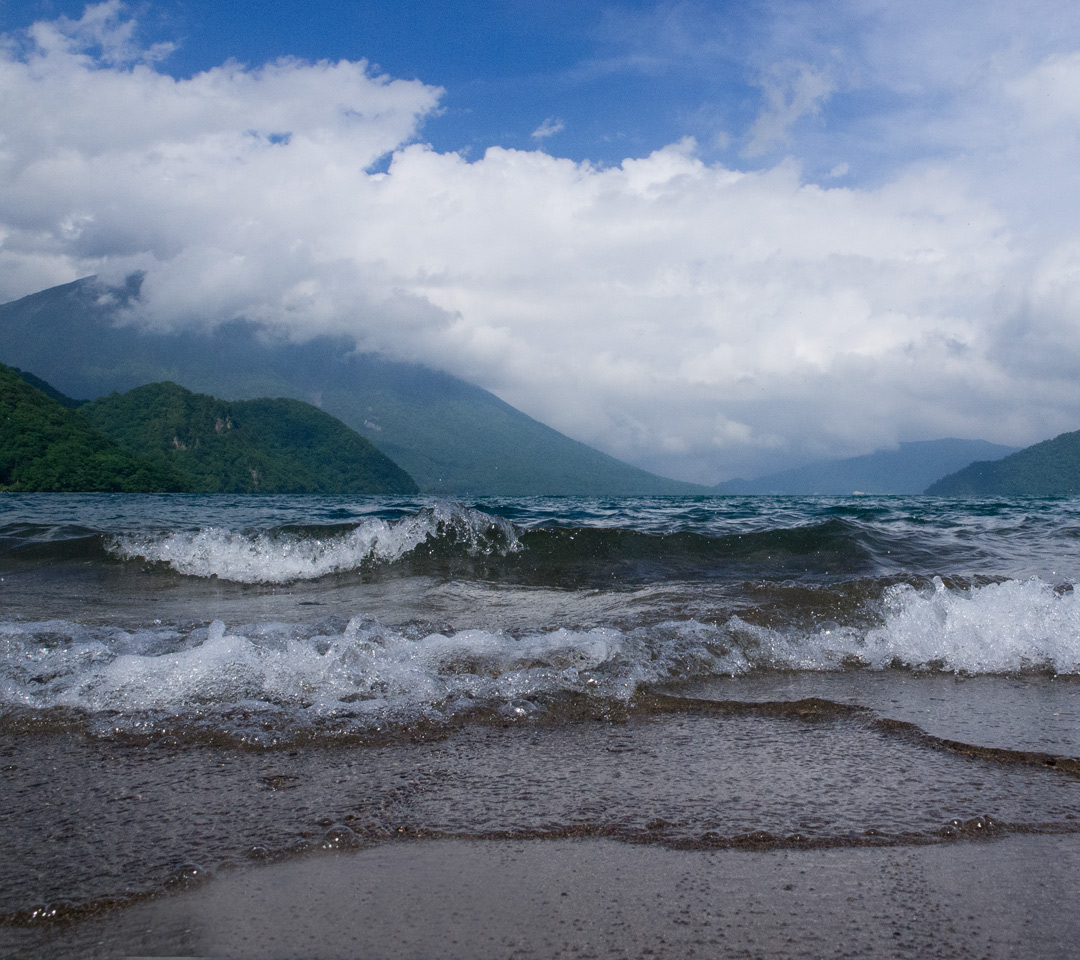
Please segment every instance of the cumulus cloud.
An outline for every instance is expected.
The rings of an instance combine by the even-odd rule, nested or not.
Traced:
[[[689,138],[607,168],[498,146],[471,160],[421,143],[423,121],[439,108],[440,90],[375,74],[366,63],[281,61],[253,67],[229,63],[187,79],[173,79],[159,65],[164,48],[139,51],[132,21],[112,2],[89,8],[81,20],[41,24],[0,50],[0,297],[8,299],[89,274],[146,273],[138,321],[163,326],[211,324],[242,316],[287,328],[296,339],[328,331],[353,335],[361,347],[437,366],[485,386],[532,415],[584,441],[662,473],[705,481],[770,469],[804,458],[858,454],[899,440],[956,435],[1026,443],[1080,425],[1080,381],[1062,336],[1074,334],[1080,242],[1076,234],[1045,237],[1004,208],[981,168],[944,159],[915,163],[869,186],[810,183],[795,160],[751,171],[704,161]],[[1072,58],[1039,58],[997,78],[996,88],[1035,147],[1050,129],[1068,159]],[[783,141],[837,89],[823,68],[786,60],[768,79],[762,112],[747,131],[750,145]],[[540,142],[561,122],[550,118],[532,134]]]
[[[319,240],[320,218],[328,218],[335,195],[363,189],[370,181],[365,171],[380,158],[414,137],[423,119],[435,107],[441,91],[430,86],[373,75],[365,62],[312,63],[284,60],[251,69],[232,62],[181,81],[159,72],[132,48],[132,25],[116,2],[88,8],[82,20],[37,24],[29,32],[29,47],[24,54],[11,42],[0,53],[0,273],[6,295],[87,272],[162,264],[205,263],[197,278],[228,295],[236,309],[245,305],[263,273],[275,271],[275,260],[345,260],[348,251],[331,250]]]

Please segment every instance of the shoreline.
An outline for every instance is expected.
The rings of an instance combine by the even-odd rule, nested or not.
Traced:
[[[687,851],[608,840],[401,840],[347,852],[318,853],[276,864],[236,868],[195,888],[83,922],[44,929],[4,928],[2,937],[13,942],[4,957],[107,958],[153,957],[260,958],[355,958],[397,960],[417,958],[698,957],[840,958],[871,957],[1071,957],[1080,941],[1080,915],[1069,906],[1080,901],[1080,836],[1013,835],[998,839],[917,846],[756,851],[731,850]]]

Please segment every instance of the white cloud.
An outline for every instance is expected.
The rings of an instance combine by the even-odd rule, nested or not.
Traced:
[[[824,102],[836,89],[835,84],[823,71],[805,63],[776,63],[761,82],[767,104],[750,129],[746,153],[750,157],[758,156],[775,147],[786,142],[791,127],[802,118],[819,114]]]
[[[286,326],[299,338],[325,330],[352,333],[363,347],[440,366],[486,387],[560,430],[660,472],[707,481],[779,467],[790,459],[861,453],[894,440],[956,435],[1025,443],[1080,425],[1080,350],[1074,351],[1080,242],[1073,192],[1055,207],[1056,231],[1045,235],[1034,211],[1055,189],[1033,177],[1007,197],[996,169],[1035,169],[1032,158],[1051,130],[1062,171],[1075,159],[1075,143],[1061,131],[1074,108],[1069,89],[1073,59],[1036,57],[996,74],[993,85],[1021,130],[991,164],[969,142],[960,154],[911,165],[873,185],[823,187],[807,181],[795,160],[752,172],[704,162],[690,139],[604,169],[534,151],[492,148],[474,161],[417,143],[424,119],[439,107],[437,88],[373,75],[365,63],[281,61],[252,69],[231,63],[181,81],[159,71],[156,51],[139,51],[120,8],[112,3],[89,9],[83,20],[35,26],[28,45],[0,49],[0,297],[8,299],[87,274],[146,270],[144,320],[159,324],[214,323],[240,315]],[[837,89],[823,67],[803,64],[774,73],[767,108],[748,131],[752,145],[783,142]],[[560,122],[549,118],[533,136],[554,134]],[[369,172],[389,152],[386,173]]]
[[[74,274],[144,265],[176,269],[203,263],[210,289],[221,289],[226,299],[211,314],[248,307],[252,291],[271,279],[281,263],[343,263],[350,254],[323,241],[323,227],[332,235],[337,198],[365,190],[371,182],[365,171],[378,159],[414,137],[424,117],[435,107],[441,91],[423,84],[372,76],[365,62],[311,63],[283,60],[253,70],[233,63],[178,81],[139,62],[129,67],[113,65],[114,56],[90,57],[79,38],[90,32],[105,51],[127,50],[125,60],[139,60],[127,48],[132,30],[114,3],[91,7],[79,23],[40,24],[31,29],[32,49],[21,59],[8,47],[0,56],[0,256],[5,294],[14,295],[31,286],[71,279]]]
[[[1035,122],[1048,125],[1063,123],[1074,125],[1080,118],[1080,50],[1065,54],[1057,54],[1049,56],[1030,71],[1014,79],[1007,88],[1010,93],[1023,103],[1028,116]]]
[[[98,48],[102,62],[116,67],[133,63],[150,63],[164,59],[175,49],[172,43],[160,43],[144,49],[135,42],[136,20],[125,18],[123,4],[118,0],[106,0],[106,2],[88,6],[78,22],[64,16],[53,22],[39,21],[30,28],[29,33],[37,49],[46,56],[53,54],[73,55]]]
[[[547,118],[531,133],[531,137],[539,142],[560,132],[565,129],[565,124],[561,119],[553,118]]]

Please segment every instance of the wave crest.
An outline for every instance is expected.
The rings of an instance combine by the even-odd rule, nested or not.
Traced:
[[[506,555],[522,548],[511,523],[474,509],[440,504],[394,522],[372,517],[345,533],[282,530],[260,533],[246,533],[208,526],[197,531],[178,531],[149,535],[122,535],[111,538],[106,549],[120,559],[163,563],[181,574],[246,583],[279,584],[349,572],[371,565],[393,563],[422,548],[432,553],[464,552],[468,556]]]

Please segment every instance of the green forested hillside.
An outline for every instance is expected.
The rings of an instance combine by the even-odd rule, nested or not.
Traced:
[[[0,490],[15,492],[172,492],[186,489],[184,482],[164,465],[154,465],[132,456],[90,424],[77,410],[70,409],[29,383],[13,369],[0,364]]]
[[[416,493],[416,482],[373,445],[333,417],[299,400],[269,399],[229,402],[192,392],[173,383],[154,383],[120,394],[111,394],[80,408],[87,420],[130,452],[179,475],[190,490],[201,493],[319,493],[323,494]]]
[[[980,461],[933,483],[926,490],[927,494],[942,496],[1059,496],[1080,492],[1080,431],[1073,431],[1034,445],[997,461]]]

